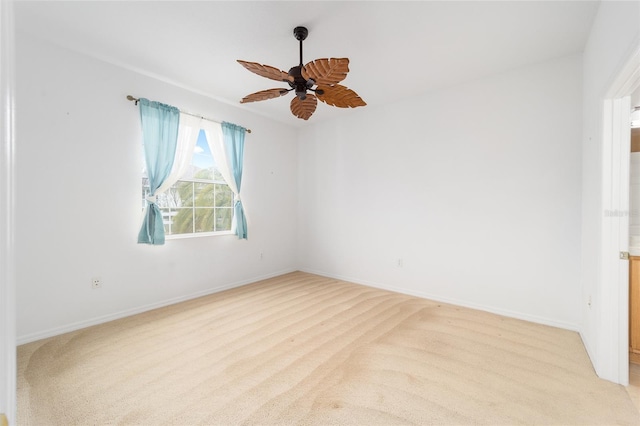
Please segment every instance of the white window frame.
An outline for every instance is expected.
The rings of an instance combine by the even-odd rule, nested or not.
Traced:
[[[181,182],[189,182],[193,183],[193,191],[195,191],[195,183],[200,183],[218,185],[225,185],[231,194],[232,198],[231,207],[215,207],[214,205],[205,208],[218,209],[230,209],[232,222],[235,214],[234,204],[235,205],[236,196],[231,189],[228,184],[224,179],[216,180],[212,179],[190,178],[180,178],[173,184],[176,185]],[[180,233],[176,234],[165,232],[165,240],[218,236],[231,235],[236,235],[230,228],[230,230],[201,232],[196,232],[193,230],[189,233]],[[142,200],[142,211],[144,212],[148,205],[146,198],[149,194],[148,177],[146,174],[146,167],[144,164],[144,143],[142,144],[143,160],[143,170],[141,178]],[[193,206],[177,207],[174,209],[190,209],[194,210],[199,207]],[[163,215],[163,225],[167,224],[164,213],[165,207],[159,207]],[[147,179],[147,185],[145,185],[145,179]],[[169,230],[171,230],[171,224],[169,224]],[[214,204],[215,202],[215,194],[214,196]],[[193,225],[195,226],[195,220]],[[163,194],[158,195],[162,196]]]

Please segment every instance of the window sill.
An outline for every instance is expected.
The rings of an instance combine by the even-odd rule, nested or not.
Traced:
[[[179,234],[165,235],[165,240],[169,240],[188,239],[192,238],[213,237],[222,236],[235,235],[235,233],[231,231],[223,231],[221,232],[205,232],[199,233],[183,234]]]

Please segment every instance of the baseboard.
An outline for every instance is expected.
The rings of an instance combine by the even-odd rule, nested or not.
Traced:
[[[596,360],[595,353],[594,353],[589,340],[587,339],[582,331],[580,331],[579,334],[581,338],[584,347],[590,360],[596,374],[598,374],[598,369],[596,365]]]
[[[464,300],[444,297],[429,293],[409,290],[399,287],[392,286],[380,283],[337,274],[332,274],[321,271],[303,268],[300,271],[337,279],[367,286],[395,292],[430,300],[483,311],[500,315],[511,318],[518,319],[577,332],[580,332],[579,324],[570,323],[509,310],[502,309],[484,305],[472,303]]]
[[[138,307],[53,328],[17,337],[17,344],[20,345],[70,332],[163,307],[215,293],[299,270],[305,272],[390,291],[436,301],[488,312],[508,317],[579,332],[581,328],[576,324],[563,322],[521,313],[468,302],[463,300],[443,297],[425,292],[412,291],[398,287],[342,275],[304,268],[299,269],[293,268],[236,282],[194,293]],[[584,344],[593,363],[593,360],[588,345]],[[584,343],[584,337],[581,336]]]
[[[17,345],[20,345],[81,329],[115,320],[189,300],[245,285],[296,271],[297,269],[293,268],[280,271],[269,274],[231,283],[225,285],[186,295],[118,312],[60,326],[38,332],[28,334],[17,337]]]

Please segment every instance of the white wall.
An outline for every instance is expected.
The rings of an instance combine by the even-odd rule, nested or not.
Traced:
[[[611,380],[618,381],[616,363],[611,357],[614,352],[613,345],[617,345],[617,335],[610,326],[616,322],[603,315],[602,296],[603,290],[609,286],[616,286],[616,283],[605,282],[601,279],[603,254],[601,244],[601,231],[605,220],[604,211],[608,206],[603,205],[602,191],[603,133],[603,109],[606,93],[640,39],[640,2],[613,2],[605,1],[600,4],[584,53],[583,120],[584,125],[582,140],[583,157],[582,230],[582,263],[581,272],[582,294],[582,336],[597,373],[602,377]],[[588,296],[592,296],[592,307],[587,306]],[[608,253],[614,257],[617,253]]]
[[[121,68],[17,34],[17,168],[18,172],[17,227],[17,273],[18,339],[21,343],[166,303],[294,270],[295,264],[297,205],[297,138],[294,130],[240,109]],[[221,120],[233,122],[252,129],[246,140],[242,198],[247,213],[249,240],[241,242],[234,235],[172,240],[162,246],[137,245],[136,241],[140,223],[140,205],[141,139],[138,108],[124,98],[127,94],[159,101]],[[89,280],[95,276],[103,278],[103,289],[92,290]]]
[[[580,204],[581,56],[571,56],[431,93],[388,106],[356,110],[335,121],[317,124],[300,132],[299,153],[299,261],[304,270],[531,320],[577,330],[580,323],[579,299]],[[402,259],[403,267],[397,267],[397,259]]]

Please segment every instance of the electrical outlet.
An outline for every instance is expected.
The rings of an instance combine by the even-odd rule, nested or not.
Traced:
[[[260,252],[260,260],[264,260],[264,253],[262,252]]]
[[[91,279],[91,287],[94,289],[98,289],[102,287],[102,282],[101,278],[97,277],[95,277]]]
[[[403,260],[402,258],[398,258],[397,261],[397,267],[398,267],[402,268],[403,266]]]

